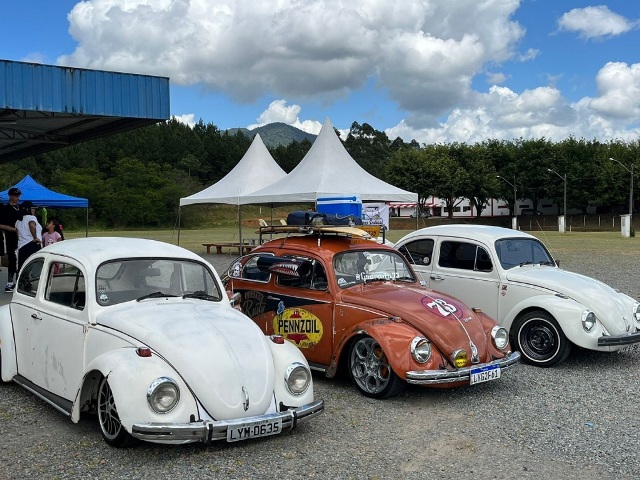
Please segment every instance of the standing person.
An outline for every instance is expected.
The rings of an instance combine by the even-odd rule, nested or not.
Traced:
[[[36,207],[30,201],[22,202],[20,211],[21,215],[20,219],[16,222],[15,226],[18,236],[18,272],[28,258],[30,256],[41,248],[42,242],[42,228],[35,214]]]
[[[62,235],[56,229],[56,222],[54,218],[47,220],[46,227],[46,232],[42,236],[43,243],[43,247],[63,240]]]
[[[8,259],[8,277],[7,284],[5,288],[5,292],[12,292],[14,288],[14,277],[17,272],[17,258],[16,253],[18,242],[17,232],[15,226],[16,221],[20,218],[20,208],[18,204],[21,194],[20,189],[14,187],[9,189],[8,194],[9,198],[9,202],[4,206],[0,215],[0,228],[4,233],[6,244],[6,252]]]

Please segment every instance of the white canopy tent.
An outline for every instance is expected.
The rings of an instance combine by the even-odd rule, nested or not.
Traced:
[[[347,152],[335,132],[330,120],[327,118],[318,136],[304,158],[289,174],[258,190],[244,194],[240,199],[240,204],[292,204],[304,202],[316,202],[318,198],[356,194],[364,201],[418,202],[418,194],[403,190],[387,183],[366,172]]]
[[[242,243],[241,214],[241,200],[246,194],[264,187],[286,177],[286,173],[275,161],[265,146],[259,135],[256,134],[249,149],[235,167],[224,177],[216,183],[197,193],[180,199],[178,220],[180,224],[180,210],[182,206],[197,204],[217,203],[238,205],[239,242]],[[178,245],[180,240],[179,229],[178,234]]]

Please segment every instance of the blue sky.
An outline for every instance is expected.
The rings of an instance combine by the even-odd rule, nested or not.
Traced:
[[[635,0],[592,2],[573,0],[367,0],[280,0],[276,3],[245,0],[4,0],[0,26],[4,38],[0,45],[0,59],[157,75],[170,77],[172,115],[189,124],[202,120],[222,128],[252,127],[280,120],[316,134],[327,116],[335,127],[345,132],[353,122],[366,123],[394,138],[415,139],[422,143],[453,142],[473,143],[487,139],[546,138],[556,141],[572,136],[586,139],[638,141],[640,130],[640,4]]]

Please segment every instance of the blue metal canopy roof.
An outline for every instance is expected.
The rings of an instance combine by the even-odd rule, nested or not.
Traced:
[[[34,155],[84,141],[163,121],[170,118],[169,79],[165,77],[121,73],[0,60],[0,163]]]

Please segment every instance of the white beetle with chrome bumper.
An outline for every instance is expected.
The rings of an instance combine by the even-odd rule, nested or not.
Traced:
[[[11,304],[0,308],[0,378],[22,385],[77,422],[82,412],[96,413],[105,442],[118,447],[128,446],[134,439],[175,444],[224,440],[231,442],[281,433],[323,412],[325,402],[314,399],[312,378],[306,359],[296,347],[279,336],[265,336],[250,318],[233,308],[214,268],[200,257],[180,247],[149,240],[126,238],[90,238],[64,241],[45,248],[30,257],[21,270]]]

